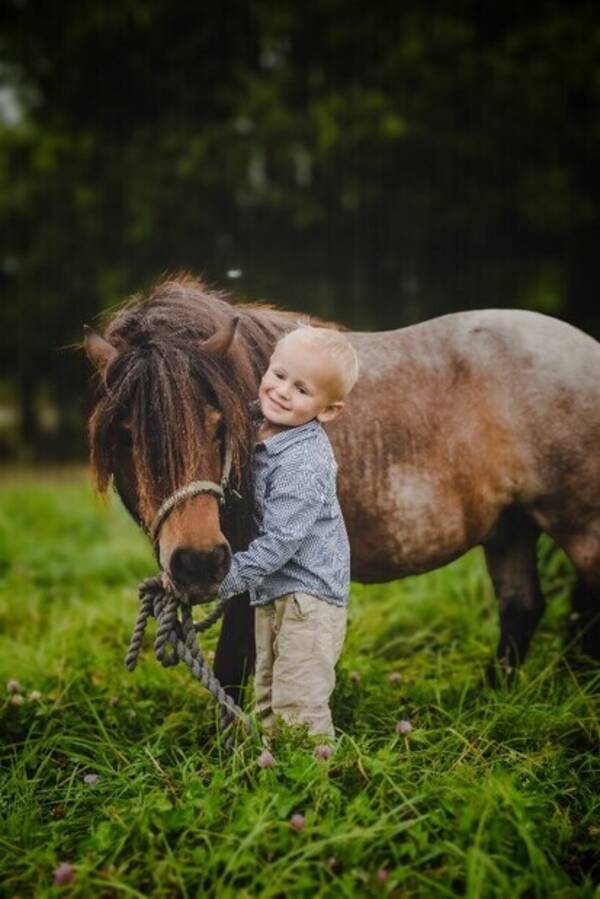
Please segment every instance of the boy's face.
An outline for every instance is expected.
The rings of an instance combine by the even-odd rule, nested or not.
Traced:
[[[330,421],[342,410],[343,402],[335,400],[335,370],[329,363],[323,351],[317,350],[293,338],[288,338],[276,347],[259,389],[259,399],[263,416],[276,430],[302,425],[315,418],[322,422]]]

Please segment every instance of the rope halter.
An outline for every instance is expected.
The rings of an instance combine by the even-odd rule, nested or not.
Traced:
[[[221,506],[225,506],[227,494],[237,499],[241,499],[240,494],[228,485],[232,466],[232,451],[231,442],[226,442],[222,474],[220,484],[208,480],[202,480],[194,481],[176,490],[162,503],[150,525],[146,530],[151,540],[155,544],[162,525],[172,511],[185,500],[194,496],[205,494],[212,495],[217,498]]]
[[[205,686],[216,700],[221,709],[220,730],[224,730],[236,722],[248,733],[252,730],[250,719],[225,691],[203,656],[196,635],[210,627],[223,613],[224,606],[222,602],[200,622],[193,622],[191,607],[176,594],[166,590],[160,576],[144,580],[139,587],[140,607],[124,664],[132,672],[136,666],[142,644],[148,618],[156,617],[157,628],[154,646],[156,657],[164,667],[173,667],[181,660],[185,662],[193,676]],[[230,748],[234,739],[234,733],[230,732],[225,738],[225,745]]]
[[[140,607],[125,661],[126,666],[131,672],[135,668],[142,644],[148,618],[153,617],[157,620],[157,631],[155,641],[155,655],[164,667],[170,667],[183,660],[191,671],[192,675],[208,689],[217,701],[221,710],[220,726],[222,731],[237,721],[248,733],[252,730],[250,720],[228,695],[204,658],[196,635],[209,627],[223,615],[226,602],[222,600],[207,617],[199,622],[193,622],[191,606],[186,595],[165,587],[165,582],[160,575],[143,581],[139,588]],[[205,494],[214,495],[224,507],[228,495],[241,499],[240,494],[228,486],[232,463],[231,443],[226,443],[223,468],[220,484],[206,480],[194,481],[174,492],[162,503],[150,525],[146,530],[156,548],[157,539],[162,525],[174,508],[190,497]],[[234,732],[229,732],[225,738],[225,745],[230,748],[234,739]]]

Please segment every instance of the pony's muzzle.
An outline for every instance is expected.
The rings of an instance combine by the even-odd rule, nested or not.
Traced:
[[[214,589],[223,579],[228,572],[231,562],[231,550],[226,542],[209,551],[203,551],[190,548],[178,548],[172,553],[169,564],[170,574],[177,586],[184,590],[191,590],[195,593],[200,593],[204,590]]]

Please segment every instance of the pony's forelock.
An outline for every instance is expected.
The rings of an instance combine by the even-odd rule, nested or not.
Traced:
[[[293,323],[287,313],[267,310],[260,306],[232,307],[222,293],[208,291],[202,283],[187,276],[161,281],[146,297],[134,297],[109,320],[104,337],[120,351],[110,366],[90,420],[91,463],[99,492],[106,491],[113,475],[118,444],[126,423],[135,451],[133,461],[136,479],[140,515],[147,516],[168,494],[196,477],[204,450],[197,436],[204,431],[204,417],[207,405],[218,409],[222,416],[222,426],[232,453],[232,485],[247,495],[250,466],[245,464],[251,447],[252,429],[247,406],[256,396],[261,375],[277,337]],[[241,316],[234,345],[226,358],[214,358],[203,351],[202,342],[230,322],[233,315]]]

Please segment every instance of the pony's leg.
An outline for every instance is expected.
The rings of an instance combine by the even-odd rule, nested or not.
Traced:
[[[248,677],[254,670],[255,653],[254,634],[254,610],[250,607],[248,595],[244,594],[233,598],[226,606],[215,655],[214,670],[217,677],[227,692],[237,704],[241,702],[243,688]]]
[[[492,537],[484,547],[486,563],[499,605],[500,621],[500,637],[497,649],[497,660],[508,673],[524,660],[533,634],[545,608],[545,600],[540,588],[537,569],[536,546],[540,530],[518,509],[513,507],[502,512]],[[490,681],[494,681],[495,665],[488,672]]]
[[[578,578],[571,597],[572,607],[572,637],[577,639],[579,647],[584,654],[596,659],[600,659],[600,536],[590,532],[576,535],[561,541],[562,547],[569,556],[577,571]]]

